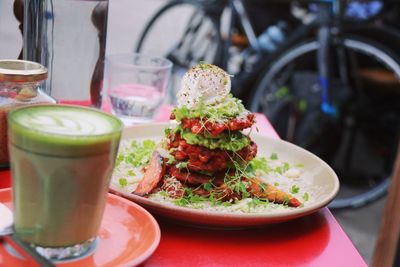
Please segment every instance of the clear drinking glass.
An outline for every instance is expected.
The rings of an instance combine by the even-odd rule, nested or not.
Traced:
[[[12,110],[8,115],[9,131],[9,146],[13,188],[14,222],[15,233],[23,241],[28,243],[35,248],[37,252],[50,259],[57,260],[70,259],[82,256],[93,249],[102,218],[106,202],[108,188],[112,173],[120,139],[123,123],[114,116],[94,109],[67,105],[33,105]]]
[[[105,98],[109,105],[111,112],[122,120],[127,125],[150,122],[157,113],[166,97],[169,79],[172,67],[172,63],[168,59],[138,54],[118,54],[106,56],[105,79],[107,88]]]

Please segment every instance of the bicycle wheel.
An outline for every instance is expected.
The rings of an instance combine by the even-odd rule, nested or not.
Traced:
[[[221,52],[221,41],[218,20],[210,15],[207,10],[208,6],[212,1],[202,1],[202,5],[197,1],[172,1],[161,8],[152,18],[145,27],[140,37],[135,50],[136,52],[147,53],[165,57],[172,61],[173,65],[169,93],[171,91],[170,102],[174,104],[175,96],[180,84],[180,80],[187,69],[202,61],[210,63],[218,64]]]
[[[394,53],[372,41],[353,36],[345,36],[331,46],[331,97],[337,110],[337,116],[328,116],[321,111],[321,94],[318,80],[317,57],[318,43],[316,39],[310,40],[289,49],[277,56],[262,75],[250,98],[249,104],[252,111],[265,113],[281,137],[307,149],[324,159],[337,173],[343,185],[338,197],[331,203],[330,208],[360,207],[384,195],[389,185],[389,178],[399,135],[400,103],[400,62]],[[341,51],[345,61],[339,62],[337,53]]]

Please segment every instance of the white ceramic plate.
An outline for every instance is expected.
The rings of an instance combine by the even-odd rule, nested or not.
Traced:
[[[13,221],[13,216],[11,211],[8,207],[1,203],[0,204],[0,232],[4,229],[12,225]]]
[[[280,210],[276,212],[272,211],[260,213],[225,213],[201,210],[177,206],[160,202],[128,193],[112,183],[110,190],[113,193],[131,200],[141,205],[154,214],[180,221],[193,224],[207,226],[242,227],[247,227],[287,221],[296,218],[304,216],[314,212],[324,207],[334,199],[339,189],[339,182],[337,177],[333,170],[323,161],[313,154],[293,144],[277,139],[267,137],[257,134],[252,134],[251,136],[258,146],[258,155],[269,157],[272,152],[278,153],[280,159],[286,162],[293,163],[301,163],[304,165],[300,179],[306,179],[306,182],[314,188],[318,188],[316,192],[311,192],[313,196],[313,200],[303,207],[292,209]],[[151,124],[126,128],[123,134],[123,139],[135,139],[139,140],[148,139],[161,139],[165,129],[169,124]]]

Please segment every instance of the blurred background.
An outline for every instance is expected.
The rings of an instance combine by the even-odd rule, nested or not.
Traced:
[[[179,89],[179,79],[186,69],[202,60],[216,64],[228,70],[232,75],[233,94],[242,99],[249,109],[266,114],[282,138],[302,146],[320,156],[332,166],[338,174],[342,185],[338,198],[330,207],[336,218],[366,261],[370,263],[384,206],[399,135],[400,105],[400,54],[398,50],[400,43],[400,5],[395,1],[353,1],[318,4],[307,1],[265,1],[251,0],[215,1],[211,0],[193,1],[176,1],[168,5],[166,0],[109,0],[105,55],[135,51],[168,57],[174,64],[174,78],[171,83],[168,102],[173,104],[175,91]],[[0,58],[18,58],[22,48],[23,38],[19,29],[20,23],[14,14],[14,0],[0,0]],[[75,85],[70,83],[71,90],[57,89],[57,83],[52,90],[56,98],[89,98],[89,90],[74,91]],[[72,19],[65,26],[65,40],[77,33],[88,36],[93,33],[86,27],[81,27],[80,21]],[[79,58],[84,62],[93,62],[93,53],[82,53]],[[78,66],[74,79],[78,80],[85,75]],[[60,72],[69,71],[61,67]]]

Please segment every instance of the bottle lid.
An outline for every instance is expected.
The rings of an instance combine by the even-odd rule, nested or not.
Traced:
[[[0,82],[34,82],[46,80],[48,76],[48,72],[46,67],[38,63],[30,61],[22,60],[11,60],[8,59],[4,60],[0,60]]]

